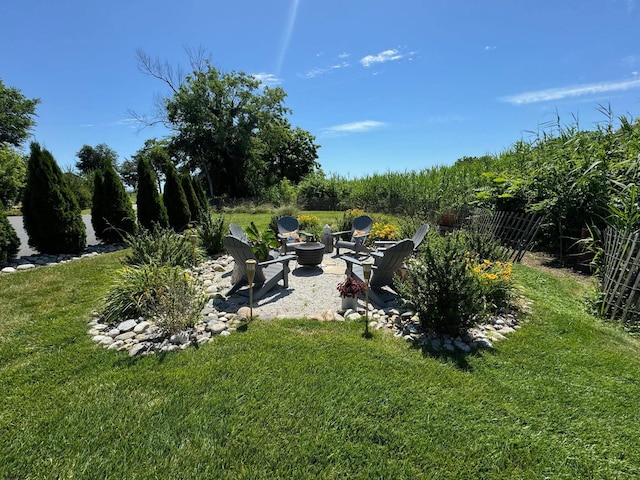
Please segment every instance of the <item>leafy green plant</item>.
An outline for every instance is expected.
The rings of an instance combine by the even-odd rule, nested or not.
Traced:
[[[106,299],[102,317],[108,323],[114,323],[130,318],[144,317],[151,320],[167,333],[175,333],[189,326],[193,326],[204,304],[202,290],[195,279],[179,267],[170,267],[153,264],[138,266],[126,267],[121,271]]]
[[[400,279],[397,283],[398,291],[407,304],[418,313],[422,327],[439,332],[456,335],[463,329],[471,327],[478,322],[484,306],[482,292],[474,274],[467,266],[467,251],[465,242],[457,235],[448,235],[438,241],[432,241],[427,244],[418,258],[408,260],[408,275],[406,279]]]
[[[513,285],[511,277],[512,271],[512,267],[511,263],[498,261],[491,261],[487,259],[480,261],[473,259],[469,259],[467,267],[475,274],[484,303],[484,312],[497,313],[501,310],[512,306],[514,297]]]
[[[200,263],[201,256],[197,248],[194,257],[193,245],[187,236],[178,234],[169,228],[156,227],[150,230],[142,229],[135,234],[125,237],[125,243],[130,250],[124,261],[130,265],[161,265],[171,267],[179,266],[185,267]]]
[[[259,261],[264,261],[268,259],[269,253],[271,250],[278,247],[278,243],[274,231],[270,229],[267,229],[261,232],[259,230],[252,221],[246,231],[254,254]]]
[[[7,218],[1,202],[0,203],[0,264],[4,263],[16,256],[20,245],[20,241],[14,229]]]
[[[226,232],[226,224],[224,215],[221,214],[214,218],[213,212],[204,212],[200,222],[196,229],[201,248],[209,255],[214,255],[222,251],[223,251],[223,239]]]

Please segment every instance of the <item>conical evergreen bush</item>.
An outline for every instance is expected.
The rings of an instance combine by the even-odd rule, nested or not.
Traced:
[[[181,177],[181,182],[189,207],[190,213],[190,217],[192,222],[198,222],[201,217],[201,212],[202,208],[194,190],[190,175],[184,173]]]
[[[68,186],[61,171],[50,152],[42,148],[35,141],[32,145],[27,167],[27,179],[23,199],[23,223],[29,239],[29,246],[42,253],[49,253],[53,254],[68,253],[76,254],[82,252],[86,245],[86,230],[82,217],[81,211],[75,198]]]
[[[0,201],[0,264],[3,264],[16,257],[20,245],[20,241],[13,227],[7,218],[4,208]]]
[[[159,193],[156,186],[156,178],[150,166],[149,161],[144,158],[139,158],[137,165],[138,177],[137,206],[137,213],[139,225],[143,228],[150,230],[156,225],[165,228],[169,228],[169,223],[166,208],[160,197]]]
[[[192,177],[192,185],[198,199],[201,207],[204,212],[208,214],[209,208],[209,203],[203,186],[201,181],[196,177]]]
[[[96,237],[106,243],[118,243],[123,241],[127,234],[133,234],[136,230],[135,213],[123,184],[110,161],[105,161],[101,171],[96,174],[94,197],[94,204],[92,210],[92,222],[95,231]]]
[[[186,197],[176,170],[174,164],[169,164],[167,168],[163,201],[167,210],[170,226],[177,232],[181,232],[188,227],[191,215]]]

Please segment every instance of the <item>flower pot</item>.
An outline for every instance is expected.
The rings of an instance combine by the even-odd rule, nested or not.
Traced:
[[[351,309],[355,311],[357,311],[358,305],[358,298],[356,297],[350,297],[346,296],[348,297],[341,297],[342,299],[342,310],[345,311],[349,309]]]

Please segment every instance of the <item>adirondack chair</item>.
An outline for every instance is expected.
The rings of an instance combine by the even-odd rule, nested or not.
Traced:
[[[275,259],[257,263],[254,281],[253,299],[257,301],[273,288],[282,280],[285,288],[288,288],[289,262],[296,257],[288,254],[288,256],[281,256]],[[240,291],[243,286],[248,285],[248,281],[246,269],[246,260],[250,259],[257,260],[250,245],[246,243],[234,236],[229,235],[224,238],[223,243],[225,248],[233,258],[236,266],[240,272],[239,280],[235,283],[227,293],[227,296],[236,293],[244,295],[248,295],[248,289]]]
[[[370,281],[369,297],[371,302],[383,307],[386,303],[382,296],[382,287],[392,288],[394,275],[397,270],[402,267],[404,260],[410,255],[413,250],[413,242],[409,239],[405,239],[386,249],[377,264],[373,265]],[[362,263],[360,259],[348,256],[341,256],[347,265],[346,274],[364,282],[364,277]]]
[[[419,247],[423,241],[430,228],[429,224],[423,224],[417,229],[415,233],[411,239],[414,245],[413,253],[416,253]],[[384,251],[388,248],[400,242],[396,241],[375,241],[374,243],[377,247],[376,254],[385,252]]]
[[[284,253],[294,250],[295,245],[301,241],[301,236],[304,236],[306,242],[313,234],[299,230],[299,223],[296,218],[289,216],[284,216],[278,219],[277,224],[278,231],[277,236],[281,246],[281,252]]]
[[[336,254],[340,256],[340,248],[351,250],[357,254],[362,253],[369,254],[369,249],[364,245],[365,241],[368,236],[373,224],[373,219],[365,214],[354,219],[352,225],[351,230],[336,232],[332,232],[332,235],[337,239],[334,243],[336,250]],[[350,236],[349,240],[341,240],[342,234],[349,234]]]
[[[247,243],[249,242],[248,237],[245,231],[238,225],[234,223],[230,223],[229,227],[230,235],[235,237]]]

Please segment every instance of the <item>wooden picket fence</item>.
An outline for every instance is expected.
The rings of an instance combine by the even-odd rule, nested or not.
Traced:
[[[525,252],[531,248],[542,221],[542,217],[538,215],[524,213],[500,211],[496,212],[492,212],[487,210],[481,210],[472,215],[471,220],[471,228],[475,231],[479,233],[492,236],[498,240],[502,246],[507,252],[509,260],[513,262],[520,262]]]
[[[638,325],[640,321],[640,233],[625,234],[608,227],[604,232],[603,244],[604,254],[603,263],[602,294],[601,313],[606,318],[619,321],[626,325]]]

